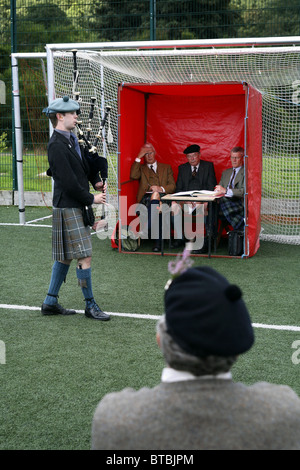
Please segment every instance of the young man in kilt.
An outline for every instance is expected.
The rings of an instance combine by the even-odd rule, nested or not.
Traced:
[[[82,209],[86,206],[104,203],[106,199],[105,187],[98,172],[92,172],[88,163],[80,148],[77,138],[71,131],[75,128],[80,107],[77,101],[65,97],[54,100],[49,106],[43,110],[50,119],[54,129],[48,145],[48,158],[50,167],[47,173],[54,179],[53,206],[52,253],[54,261],[49,289],[41,308],[41,313],[45,315],[72,315],[77,311],[65,309],[58,303],[58,294],[61,286],[67,275],[72,259],[77,259],[76,273],[85,301],[85,315],[89,318],[105,321],[110,319],[109,315],[103,312],[94,300],[91,275],[91,263],[92,249],[90,227],[84,225]],[[107,163],[104,158],[100,169],[102,178],[107,178]],[[93,185],[94,189],[103,191],[95,195],[89,192],[89,181]]]

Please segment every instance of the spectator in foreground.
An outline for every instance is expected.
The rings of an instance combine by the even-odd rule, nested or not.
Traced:
[[[165,314],[158,323],[157,339],[166,363],[160,384],[151,389],[143,388],[138,391],[128,388],[120,392],[110,393],[103,398],[95,411],[92,428],[92,449],[119,450],[259,450],[300,449],[300,399],[290,387],[261,382],[249,386],[233,381],[230,370],[240,354],[246,353],[254,344],[254,335],[248,311],[238,286],[232,285],[221,275],[209,267],[189,268],[180,274],[165,289]]]

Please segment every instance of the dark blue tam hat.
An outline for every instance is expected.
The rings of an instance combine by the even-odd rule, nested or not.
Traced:
[[[242,298],[242,293],[239,287],[231,284],[221,275],[210,267],[197,267],[189,269],[174,279],[165,293],[165,318],[168,332],[179,346],[188,353],[199,357],[203,357],[211,355],[227,357],[241,354],[250,349],[254,342],[254,334],[248,310]]]
[[[200,152],[200,146],[196,144],[195,144],[188,146],[183,152],[184,154],[188,154],[196,152]]]
[[[46,113],[47,116],[54,113],[64,113],[76,111],[79,111],[80,107],[79,103],[76,101],[71,99],[67,96],[62,97],[64,98],[58,98],[51,102],[49,106],[46,108],[44,108],[42,112]]]

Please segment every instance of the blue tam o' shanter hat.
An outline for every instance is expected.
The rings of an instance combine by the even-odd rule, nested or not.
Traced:
[[[47,108],[44,108],[42,112],[46,113],[47,116],[54,113],[64,113],[76,111],[79,111],[80,107],[79,103],[76,101],[71,99],[67,96],[62,97],[64,98],[58,98],[51,102]]]

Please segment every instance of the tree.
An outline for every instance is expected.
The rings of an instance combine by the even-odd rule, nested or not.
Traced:
[[[238,37],[274,37],[299,35],[300,27],[300,11],[299,0],[254,0],[250,2],[247,0],[231,0],[231,8],[241,13],[242,22],[238,30]],[[251,9],[249,4],[251,4]]]
[[[23,50],[28,46],[30,46],[30,51],[43,51],[45,44],[49,43],[72,42],[78,41],[79,34],[77,28],[75,28],[72,19],[68,17],[66,12],[62,8],[55,4],[48,2],[42,3],[36,2],[32,2],[31,6],[21,10],[17,19],[17,26],[18,50],[20,50],[20,45]]]
[[[156,0],[156,39],[192,39],[225,37],[232,34],[232,28],[240,13],[230,10],[230,0]],[[98,40],[115,41],[145,39],[150,39],[150,0],[105,1],[95,0],[93,7],[93,16],[90,22],[90,28],[97,32]]]
[[[180,1],[176,0],[174,1],[162,1],[157,3],[157,36],[161,39],[205,39],[230,37],[234,36],[234,26],[238,19],[238,13],[230,10],[230,0],[188,0]]]

